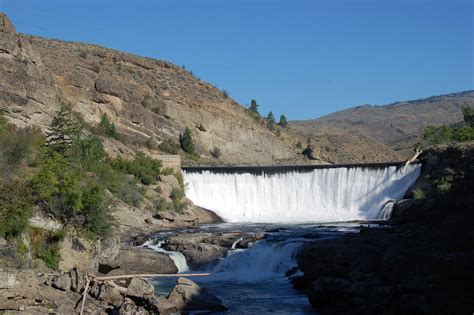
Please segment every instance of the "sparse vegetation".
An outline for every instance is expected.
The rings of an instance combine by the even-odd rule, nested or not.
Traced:
[[[422,189],[418,188],[417,188],[413,190],[413,198],[416,200],[421,200],[426,198],[426,194],[425,193]]]
[[[463,106],[462,110],[464,118],[464,122],[462,124],[458,124],[449,126],[448,125],[444,125],[437,127],[433,126],[429,126],[425,128],[423,136],[425,146],[437,145],[442,143],[470,141],[474,140],[474,108],[467,106]]]
[[[158,145],[158,148],[162,151],[166,153],[173,154],[179,154],[180,148],[180,144],[172,139],[168,139],[166,140],[165,140]]]

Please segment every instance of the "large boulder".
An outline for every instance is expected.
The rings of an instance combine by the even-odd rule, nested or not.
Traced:
[[[130,282],[127,289],[126,294],[129,297],[137,299],[150,299],[154,297],[154,288],[153,284],[143,279],[134,277]]]
[[[91,241],[74,234],[67,234],[60,244],[60,255],[59,270],[68,271],[76,267],[81,270],[97,272],[98,268],[98,258],[100,250],[100,241]]]
[[[193,214],[194,214],[197,219],[198,224],[208,224],[223,223],[224,221],[222,218],[212,211],[196,206],[193,206],[192,209]]]
[[[209,291],[201,287],[191,280],[186,278],[181,277],[177,280],[177,284],[170,293],[167,299],[181,311],[225,311],[229,309],[223,305],[221,300]]]
[[[121,246],[120,237],[116,232],[105,237],[101,241],[101,249],[99,257],[99,267],[100,271],[103,270],[111,270],[116,268],[120,266],[120,252]]]
[[[162,273],[167,274],[173,274],[178,272],[178,270],[171,258],[165,254],[150,250],[152,249],[123,246],[120,253],[120,269],[114,270],[115,274],[142,274],[146,273],[153,274],[158,274]]]

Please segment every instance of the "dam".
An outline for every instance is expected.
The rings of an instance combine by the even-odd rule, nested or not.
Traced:
[[[359,220],[377,220],[386,217],[381,211],[388,201],[401,199],[409,188],[413,185],[420,174],[421,164],[410,164],[405,167],[403,162],[389,163],[356,164],[338,165],[276,166],[211,167],[191,167],[182,169],[185,181],[187,197],[199,206],[213,211],[227,222],[236,223],[244,222],[253,223],[277,223],[292,224],[322,222],[335,222]]]

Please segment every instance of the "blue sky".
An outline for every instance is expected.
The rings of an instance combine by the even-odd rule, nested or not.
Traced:
[[[184,65],[196,75],[222,89],[226,89],[234,99],[245,106],[253,97],[260,105],[261,113],[265,115],[272,109],[276,117],[283,113],[290,119],[310,119],[349,107],[364,104],[382,104],[471,89],[473,85],[473,1],[467,0],[214,0],[0,0],[0,11],[8,14],[19,32],[59,39],[92,43],[141,55],[170,61],[178,65]]]

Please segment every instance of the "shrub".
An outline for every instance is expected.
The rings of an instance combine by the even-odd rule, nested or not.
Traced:
[[[415,200],[421,200],[426,198],[425,192],[421,189],[419,188],[417,188],[413,190],[413,196]]]
[[[167,139],[159,144],[158,147],[160,150],[166,153],[173,154],[178,154],[180,150],[180,146],[179,143],[176,142],[171,139]]]
[[[125,181],[120,190],[116,194],[118,198],[131,205],[137,207],[139,206],[143,199],[143,196],[139,188],[135,183],[130,183],[132,182]]]
[[[138,152],[136,155],[134,160],[129,161],[121,159],[120,158],[113,161],[113,164],[116,169],[119,169],[135,176],[145,185],[151,184],[155,182],[160,173],[161,161],[153,159],[147,156],[142,152]]]
[[[296,144],[296,148],[301,149],[302,148],[302,144],[301,141],[298,141]]]
[[[31,190],[24,182],[17,180],[2,181],[0,183],[0,235],[8,240],[17,237],[25,230],[28,225],[28,221],[32,213],[32,203]]]
[[[455,130],[454,134],[454,138],[458,141],[461,142],[466,141],[470,141],[474,140],[474,127],[473,127],[470,125],[465,125]]]
[[[221,152],[219,148],[216,145],[210,152],[213,157],[217,159],[221,156]]]
[[[155,203],[156,209],[158,212],[165,211],[173,210],[173,204],[167,201],[165,200],[167,199],[160,197]]]
[[[436,184],[437,190],[441,193],[446,193],[450,191],[453,185],[454,180],[453,176],[444,176],[439,180],[437,182],[437,186]]]
[[[40,259],[44,261],[47,266],[53,269],[57,270],[59,266],[60,258],[60,243],[63,239],[65,235],[65,231],[61,230],[54,232],[50,232],[45,230],[37,229],[32,229],[30,233],[30,248],[33,256]]]

